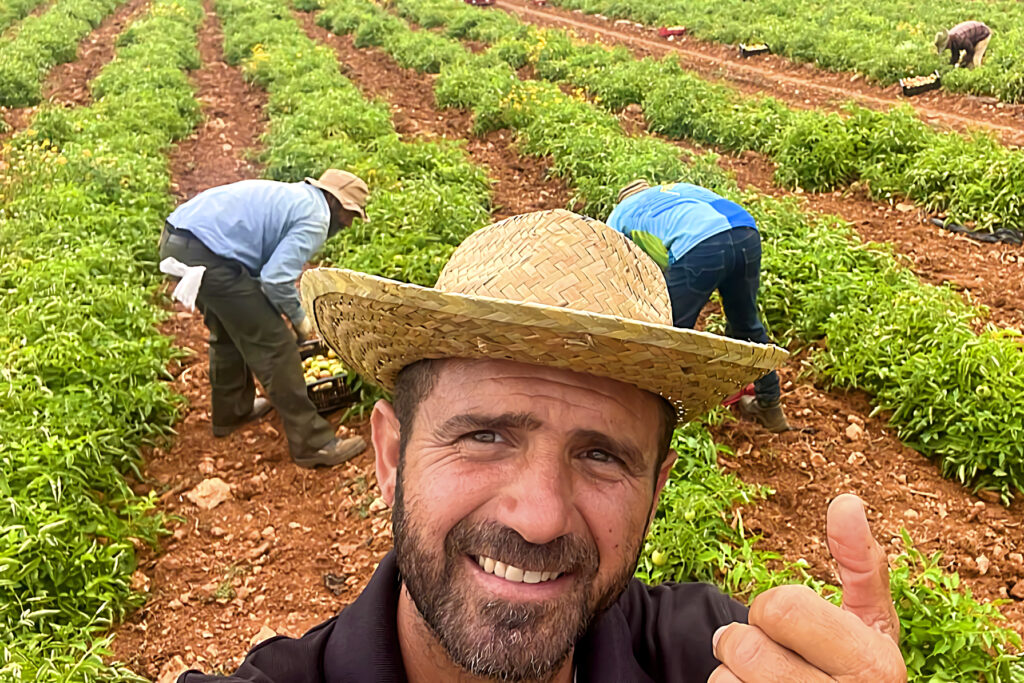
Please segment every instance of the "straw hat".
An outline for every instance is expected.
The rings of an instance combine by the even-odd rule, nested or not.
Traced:
[[[336,169],[329,169],[321,175],[319,179],[305,178],[305,182],[331,193],[341,204],[344,208],[358,213],[363,220],[368,219],[364,207],[365,207],[369,190],[365,182],[354,174]]]
[[[938,53],[940,53],[944,51],[948,45],[949,39],[949,34],[947,30],[941,30],[935,34],[935,46]]]
[[[401,368],[423,358],[498,358],[609,377],[660,395],[672,402],[681,420],[691,419],[781,363],[788,356],[785,350],[672,327],[671,306],[664,277],[655,263],[622,234],[600,222],[561,209],[514,216],[473,233],[453,253],[434,288],[425,288],[348,270],[316,269],[305,272],[301,282],[302,299],[322,338],[352,370],[390,391]]]

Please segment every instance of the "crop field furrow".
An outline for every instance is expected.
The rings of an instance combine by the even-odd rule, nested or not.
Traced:
[[[767,3],[754,8],[739,0],[686,2],[674,1],[651,3],[640,0],[555,0],[555,5],[616,18],[626,18],[652,26],[687,26],[689,32],[703,38],[728,43],[769,43],[774,52],[833,71],[857,71],[887,87],[902,77],[941,72],[944,89],[995,97],[1008,102],[1020,102],[1024,96],[1020,67],[1020,42],[1024,13],[1016,2],[989,2],[972,5],[969,11],[953,0],[938,3],[907,0],[869,7],[851,0],[836,2],[807,1]],[[936,32],[969,19],[985,22],[993,31],[992,47],[982,68],[954,69],[949,63],[949,54],[937,55],[932,40]]]
[[[378,97],[390,103],[396,131],[408,139],[442,137],[452,140],[466,140],[466,149],[471,159],[479,166],[487,169],[493,183],[494,204],[492,214],[493,221],[520,213],[567,206],[570,192],[558,179],[548,177],[548,164],[543,160],[522,156],[514,149],[512,136],[502,131],[493,131],[479,137],[473,137],[469,112],[443,112],[436,107],[431,84],[427,77],[410,68],[403,68],[387,55],[370,48],[356,48],[350,35],[339,36],[317,25],[312,15],[299,12],[298,18],[312,38],[333,48],[337,54],[345,72],[367,96]],[[547,185],[541,192],[535,189],[542,185]]]
[[[48,4],[51,0],[5,0],[0,6],[0,40],[8,39],[18,28],[17,22],[30,15],[39,13],[40,9]]]
[[[91,102],[89,83],[114,56],[116,38],[123,30],[148,8],[149,0],[129,0],[102,21],[99,26],[80,41],[76,59],[59,64],[48,73],[42,85],[42,99],[49,102],[69,106],[85,106]],[[12,108],[0,107],[0,112],[7,127],[5,132],[0,125],[0,144],[16,132],[28,127],[31,118],[39,110],[37,105]]]
[[[113,56],[115,40],[118,34],[146,8],[149,0],[129,0],[103,20],[100,25],[80,41],[75,60],[58,65],[49,71],[41,87],[42,99],[56,102],[69,106],[79,106],[88,104],[90,97],[87,84]],[[33,105],[16,107],[0,106],[0,144],[18,131],[24,129],[38,108]]]
[[[125,0],[58,0],[49,10],[40,15],[26,19],[13,39],[0,45],[0,106],[23,107],[38,103],[43,98],[42,85],[48,72],[57,65],[76,59],[79,42]]]
[[[173,140],[187,134],[196,121],[197,106],[184,71],[196,67],[195,32],[202,10],[189,0],[155,1],[149,13],[123,32],[116,57],[91,84],[94,104],[81,108],[46,108],[33,119],[32,127],[14,136],[6,160],[10,171],[0,188],[4,259],[0,267],[0,335],[4,372],[0,385],[0,452],[3,542],[1,546],[0,616],[6,636],[0,644],[0,678],[7,680],[117,680],[134,678],[119,665],[105,665],[106,631],[140,600],[132,591],[137,552],[162,534],[162,516],[151,514],[156,499],[135,493],[124,476],[138,476],[139,449],[159,442],[169,431],[180,403],[166,388],[164,367],[174,352],[154,327],[163,315],[151,302],[158,276],[151,256],[153,218],[169,207],[166,149]]]
[[[843,115],[815,110],[795,110],[773,97],[749,97],[680,69],[674,59],[637,60],[624,48],[610,50],[601,44],[573,45],[580,39],[563,31],[537,31],[500,15],[489,16],[505,32],[488,37],[490,42],[528,51],[530,63],[541,77],[582,87],[608,110],[617,111],[631,104],[640,105],[651,130],[676,138],[686,138],[736,151],[757,150],[769,156],[777,164],[776,177],[781,185],[815,191],[831,190],[855,184],[885,202],[912,200],[930,212],[942,212],[952,221],[989,229],[1024,227],[1020,197],[1024,196],[1024,153],[1002,147],[994,138],[979,133],[967,137],[934,131],[905,107],[881,113],[850,104],[844,106]],[[471,29],[466,37],[479,38]]]
[[[769,94],[785,101],[794,108],[829,107],[836,109],[849,100],[870,108],[886,110],[901,103],[909,103],[930,124],[959,130],[984,129],[993,131],[1007,144],[1024,145],[1024,105],[1002,102],[989,98],[955,94],[940,90],[910,98],[900,97],[898,85],[882,89],[855,74],[823,71],[785,58],[768,55],[746,60],[738,56],[736,47],[704,42],[685,35],[679,42],[668,42],[652,28],[638,28],[626,20],[613,21],[553,7],[538,8],[529,0],[498,0],[495,5],[539,26],[568,29],[604,42],[628,46],[641,56],[677,56],[686,68],[713,79],[728,82],[750,94]]]

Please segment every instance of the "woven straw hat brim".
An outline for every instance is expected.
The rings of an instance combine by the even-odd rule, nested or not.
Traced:
[[[310,312],[323,340],[336,352],[344,364],[390,392],[401,368],[424,358],[503,359],[558,368],[615,379],[665,397],[676,407],[680,420],[692,419],[777,366],[789,355],[784,349],[729,339],[707,333],[546,305],[450,293],[348,270],[319,268],[307,271],[301,279],[303,305]]]

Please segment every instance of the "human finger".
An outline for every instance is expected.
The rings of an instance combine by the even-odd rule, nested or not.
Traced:
[[[776,642],[756,626],[739,623],[734,623],[718,629],[713,637],[713,648],[716,658],[728,669],[728,673],[745,683],[774,683],[778,682],[807,683],[834,683],[832,678],[809,663],[798,654]]]
[[[881,547],[874,539],[867,521],[862,501],[856,495],[844,494],[834,499],[829,506],[827,516],[827,534],[829,549],[837,563],[839,576],[843,589],[842,608],[857,616],[862,622],[887,635],[895,642],[899,642],[900,626],[891,595],[887,558]]]
[[[889,637],[863,623],[856,615],[832,604],[807,587],[800,585],[787,585],[771,589],[757,596],[751,604],[748,617],[751,625],[759,628],[773,641],[781,646],[798,654],[813,666],[833,677],[849,676],[853,680],[877,683],[901,680],[899,673],[906,671],[898,647]]]
[[[724,665],[719,665],[712,673],[709,677],[707,683],[745,683],[734,674]]]

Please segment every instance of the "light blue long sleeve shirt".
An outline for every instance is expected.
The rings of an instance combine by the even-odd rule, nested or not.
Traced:
[[[753,217],[739,205],[702,187],[686,183],[677,184],[654,186],[628,197],[615,207],[605,223],[628,236],[635,230],[642,230],[661,240],[669,254],[669,265],[674,264],[696,245],[707,238],[736,227],[757,228]]]
[[[304,182],[288,183],[265,180],[246,180],[208,189],[177,208],[166,220],[173,226],[192,233],[211,251],[220,256],[240,262],[261,282],[261,286],[270,301],[297,326],[305,319],[295,284],[304,266],[322,246],[327,239],[331,212],[321,190]]]

